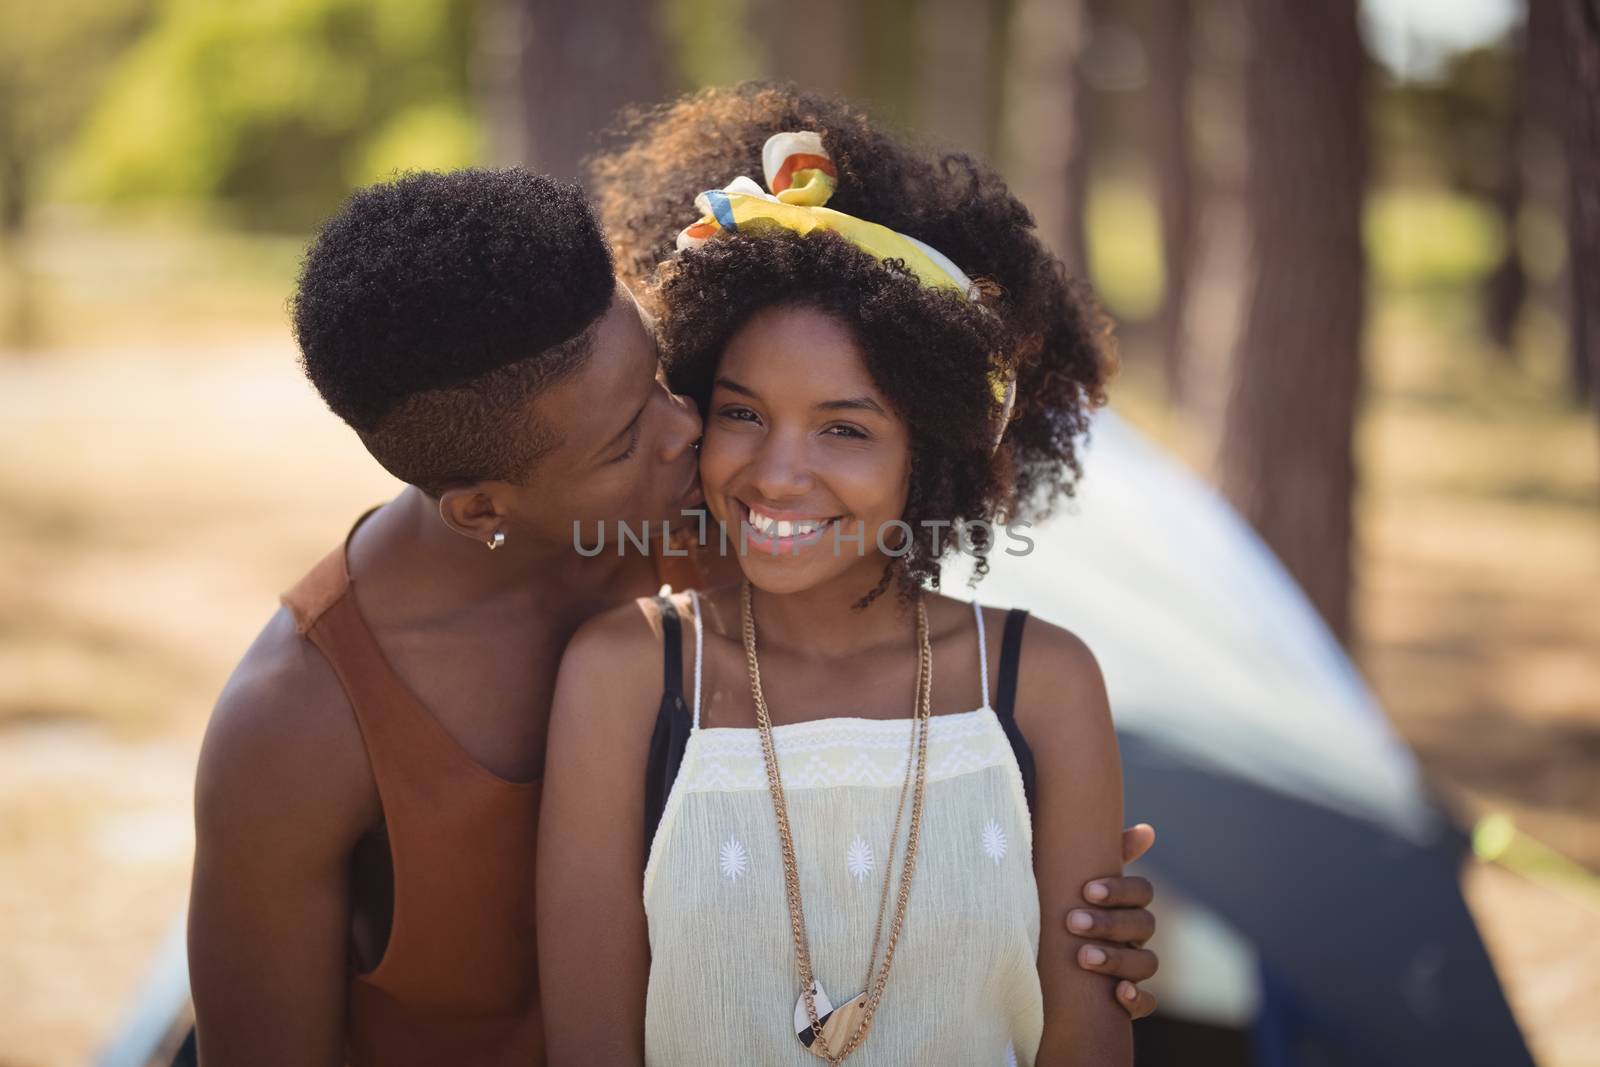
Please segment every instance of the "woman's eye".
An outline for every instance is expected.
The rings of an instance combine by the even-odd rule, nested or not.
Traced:
[[[868,436],[864,431],[857,427],[845,424],[839,424],[827,428],[824,433],[828,435],[850,439],[864,439]]]
[[[755,413],[746,407],[732,406],[719,409],[718,416],[738,421],[748,421],[752,422],[759,421]]]

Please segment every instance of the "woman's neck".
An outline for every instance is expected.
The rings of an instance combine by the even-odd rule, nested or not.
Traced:
[[[804,658],[833,659],[854,655],[881,645],[903,642],[913,625],[911,608],[902,601],[893,582],[863,610],[854,606],[873,588],[881,574],[881,566],[856,567],[818,586],[792,593],[775,594],[752,588],[752,608],[761,644]]]

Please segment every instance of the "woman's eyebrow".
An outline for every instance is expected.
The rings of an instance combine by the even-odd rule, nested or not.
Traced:
[[[887,414],[881,405],[870,396],[861,396],[824,401],[814,404],[814,410],[825,411],[837,411],[841,410],[866,411],[882,415]],[[714,384],[729,391],[757,400],[762,399],[756,391],[724,376],[718,376]]]
[[[887,414],[881,406],[869,396],[864,396],[826,401],[815,405],[815,409],[824,411],[847,410],[868,411],[883,415]]]
[[[727,377],[720,376],[715,379],[714,386],[724,388],[730,391],[750,398],[759,400],[761,396],[753,390]]]

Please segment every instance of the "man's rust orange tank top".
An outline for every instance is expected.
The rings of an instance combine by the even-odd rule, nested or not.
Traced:
[[[342,546],[324,559],[284,597],[300,633],[320,650],[339,677],[360,728],[381,802],[394,869],[393,923],[385,952],[373,971],[350,975],[346,1056],[351,1067],[527,1067],[545,1062],[536,970],[534,864],[541,781],[513,782],[499,777],[475,761],[411,693],[390,667],[357,607]]]

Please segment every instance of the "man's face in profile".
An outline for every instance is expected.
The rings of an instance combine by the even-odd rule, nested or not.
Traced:
[[[582,366],[534,398],[534,422],[556,437],[557,445],[539,460],[527,486],[515,489],[514,522],[537,530],[542,539],[571,541],[577,521],[586,547],[595,543],[597,524],[603,523],[609,545],[619,522],[641,532],[647,522],[658,535],[663,521],[682,522],[681,510],[701,504],[695,443],[700,437],[702,422],[691,404],[669,392],[660,377],[656,345],[633,298],[619,285],[612,303],[595,328],[590,353]]]

